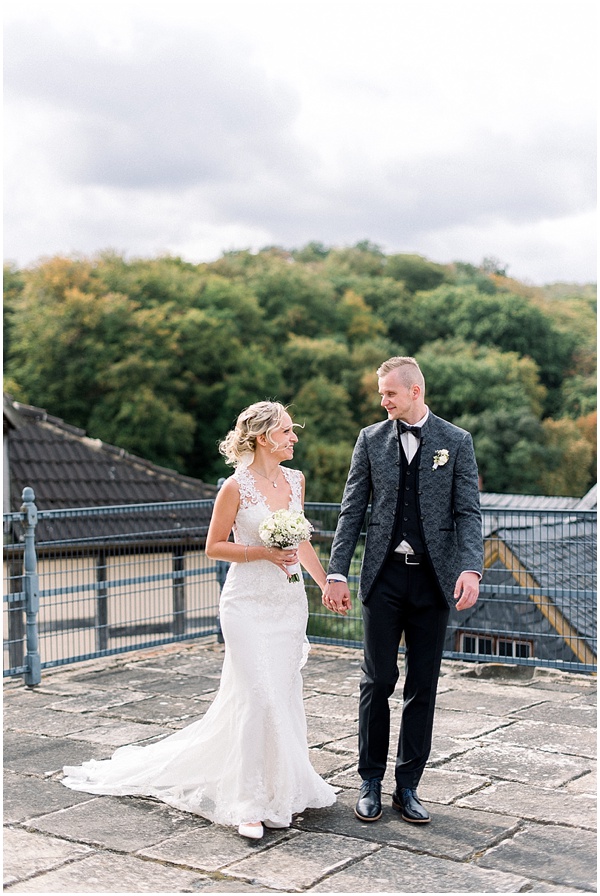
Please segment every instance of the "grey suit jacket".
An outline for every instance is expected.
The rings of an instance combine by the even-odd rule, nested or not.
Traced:
[[[426,549],[441,590],[449,605],[453,607],[453,592],[459,573],[465,570],[483,571],[483,544],[477,469],[472,439],[468,432],[430,413],[422,429],[418,496],[420,517]],[[360,579],[359,595],[363,603],[367,601],[378,574],[391,548],[400,479],[400,454],[402,450],[395,421],[387,420],[361,430],[354,449],[333,544],[328,572],[348,575],[351,561],[370,502],[371,509]],[[434,470],[434,454],[441,449],[447,449],[449,456],[448,462]]]

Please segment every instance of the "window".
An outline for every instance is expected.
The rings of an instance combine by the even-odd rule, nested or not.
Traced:
[[[472,632],[457,632],[457,644],[458,652],[468,654],[487,656],[511,657],[516,658],[530,658],[533,654],[533,642],[504,636],[482,635]]]

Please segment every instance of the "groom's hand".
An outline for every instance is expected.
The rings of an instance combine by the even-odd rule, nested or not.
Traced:
[[[464,610],[473,606],[477,601],[479,594],[479,586],[480,580],[477,572],[462,572],[457,581],[454,592],[454,598],[457,602],[455,606],[457,610]]]
[[[322,601],[323,605],[332,611],[346,616],[351,607],[351,602],[350,593],[346,582],[339,581],[327,582],[323,591]]]

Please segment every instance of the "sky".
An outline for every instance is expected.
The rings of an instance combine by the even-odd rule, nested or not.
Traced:
[[[350,246],[367,239],[387,253],[416,253],[440,263],[497,259],[510,275],[531,284],[596,281],[596,94],[598,39],[595,0],[206,0],[158,2],[131,0],[4,0],[4,258],[22,267],[54,254],[88,256],[111,249],[131,258],[172,254],[194,263],[214,260],[225,252],[276,245],[291,249],[316,241],[327,246]]]

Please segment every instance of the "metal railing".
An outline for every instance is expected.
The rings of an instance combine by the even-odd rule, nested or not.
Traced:
[[[24,489],[22,511],[4,515],[4,676],[24,675],[25,685],[39,684],[42,669],[208,635],[219,636],[218,603],[228,564],[208,560],[203,549],[214,500],[37,511],[32,490]],[[485,571],[478,604],[466,613],[451,612],[444,657],[465,660],[545,666],[582,672],[596,671],[596,511],[527,511],[503,507],[484,509]],[[364,539],[360,537],[348,579],[354,596],[352,612],[344,618],[324,610],[319,589],[306,577],[309,612],[308,636],[312,642],[362,647],[362,621],[356,596]],[[326,568],[340,505],[307,503],[305,510],[314,526],[313,544]]]

